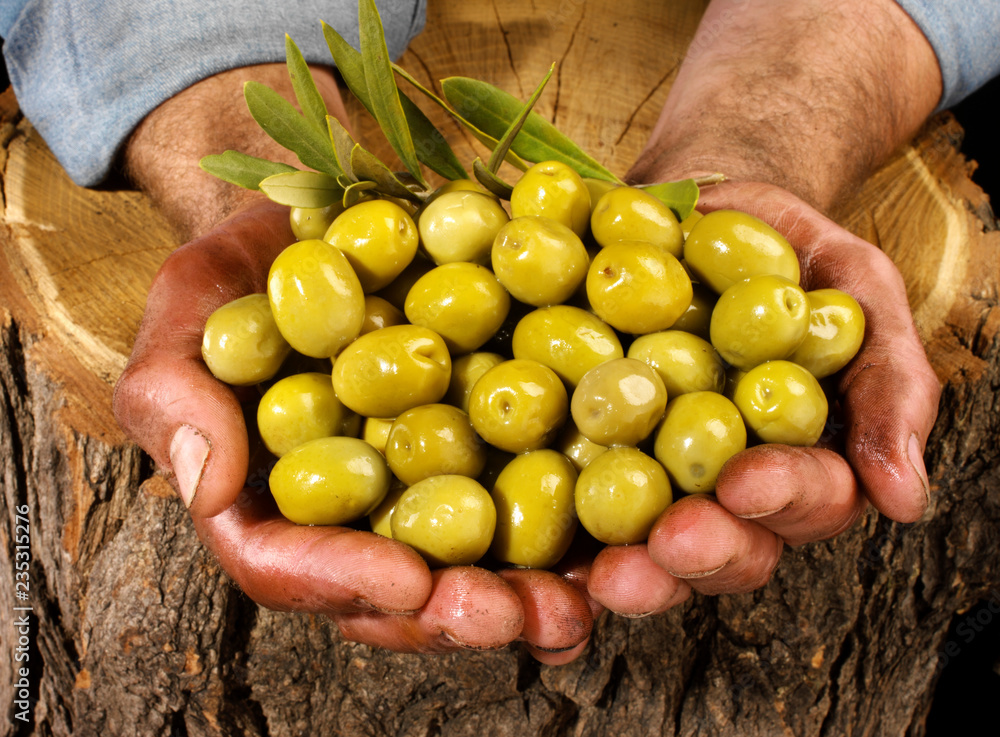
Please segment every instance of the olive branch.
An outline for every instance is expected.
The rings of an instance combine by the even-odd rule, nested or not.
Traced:
[[[201,158],[201,169],[234,185],[261,192],[277,203],[302,208],[323,208],[340,201],[348,207],[366,193],[422,203],[431,193],[421,164],[447,180],[471,178],[444,136],[417,105],[397,86],[397,75],[428,100],[444,110],[492,153],[487,163],[478,158],[473,163],[473,176],[489,191],[508,200],[513,187],[497,174],[504,160],[523,172],[533,163],[554,160],[566,164],[582,176],[622,185],[622,181],[532,109],[555,68],[554,63],[526,103],[484,81],[458,76],[440,80],[443,100],[389,58],[382,23],[373,0],[359,0],[359,49],[352,48],[334,28],[322,22],[322,30],[334,62],[349,90],[375,119],[406,171],[397,173],[353,139],[341,122],[329,114],[301,51],[286,34],[286,64],[299,110],[273,89],[252,80],[244,85],[244,96],[252,118],[275,142],[294,153],[305,169],[231,150]],[[698,180],[688,179],[642,187],[670,207],[681,221],[694,210],[699,194]]]

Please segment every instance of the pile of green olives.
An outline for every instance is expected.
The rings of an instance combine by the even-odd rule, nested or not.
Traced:
[[[508,205],[472,181],[449,182],[416,206],[400,200],[366,199],[349,208],[291,209],[291,225],[297,239],[273,261],[264,294],[249,295],[219,308],[206,322],[202,354],[214,376],[232,385],[260,387],[256,430],[275,459],[268,486],[283,516],[302,525],[357,525],[411,545],[433,566],[474,564],[484,558],[503,565],[548,568],[556,565],[579,533],[613,546],[641,542],[676,495],[712,492],[724,464],[751,443],[816,444],[827,425],[828,401],[820,381],[843,368],[861,347],[865,317],[854,298],[835,289],[802,290],[797,256],[783,235],[749,214],[723,209],[679,221],[669,207],[642,189],[584,180],[566,165],[552,161],[536,164],[516,183]]]

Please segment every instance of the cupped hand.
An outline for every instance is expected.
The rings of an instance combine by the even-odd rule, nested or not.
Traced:
[[[170,477],[191,513],[197,533],[233,580],[253,599],[268,608],[319,613],[332,617],[348,639],[400,651],[437,652],[461,648],[490,649],[521,639],[544,662],[564,662],[580,653],[589,636],[594,611],[586,593],[585,572],[563,577],[551,572],[508,570],[497,573],[469,566],[432,571],[411,548],[373,533],[346,528],[298,526],[284,519],[261,485],[247,485],[252,448],[238,394],[211,376],[201,358],[201,334],[208,316],[220,305],[246,294],[265,292],[268,269],[276,254],[295,240],[288,223],[288,210],[262,199],[252,199],[216,228],[176,250],[163,265],[150,288],[145,314],[128,364],[115,389],[114,408],[119,423]]]
[[[704,189],[698,210],[737,209],[759,217],[785,235],[798,255],[804,289],[837,288],[854,296],[866,314],[866,335],[858,355],[836,378],[844,428],[831,424],[827,439],[811,449],[769,444],[753,447],[733,457],[721,471],[715,494],[687,496],[669,507],[656,522],[645,545],[605,549],[597,555],[590,571],[589,591],[596,600],[613,611],[634,616],[662,611],[685,599],[690,588],[706,594],[747,592],[767,584],[784,547],[833,537],[850,527],[869,504],[899,523],[918,521],[928,508],[930,490],[922,454],[937,413],[940,385],[928,362],[911,316],[902,277],[885,253],[849,233],[788,192],[767,184],[729,182]]]

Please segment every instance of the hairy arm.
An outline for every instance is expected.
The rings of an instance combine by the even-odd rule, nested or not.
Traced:
[[[941,79],[935,54],[917,26],[893,0],[776,0],[762,4],[741,0],[717,0],[708,7],[647,146],[629,176],[636,181],[648,181],[672,171],[679,174],[722,172],[734,180],[767,182],[786,189],[823,212],[830,212],[897,148],[912,137],[934,109],[941,94]]]

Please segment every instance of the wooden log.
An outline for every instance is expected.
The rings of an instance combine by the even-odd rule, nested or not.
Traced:
[[[15,704],[17,668],[28,666],[31,696],[30,723],[0,724],[0,734],[257,735],[697,735],[919,735],[928,712],[952,616],[996,591],[1000,536],[997,386],[1000,382],[997,294],[1000,237],[988,200],[969,178],[970,166],[956,150],[962,131],[950,116],[941,116],[869,181],[843,220],[848,228],[884,248],[902,269],[921,336],[944,387],[940,418],[926,452],[935,500],[923,521],[898,525],[871,513],[839,538],[786,552],[770,585],[753,594],[694,599],[664,616],[638,621],[602,615],[586,656],[563,668],[540,666],[519,649],[429,657],[401,655],[347,643],[324,618],[262,610],[234,589],[195,536],[182,506],[142,453],[124,438],[110,414],[111,393],[141,316],[146,286],[176,239],[144,198],[133,192],[73,187],[8,94],[0,107],[3,213],[0,231],[0,665],[0,705]],[[613,7],[563,0],[540,11],[527,2],[430,4],[428,28],[400,62],[426,83],[454,74],[479,77],[525,98],[553,61],[562,63],[538,109],[614,171],[623,172],[643,146],[704,5],[623,1]],[[27,506],[31,541],[29,662],[17,662],[16,514]],[[468,162],[482,151],[438,111],[429,111]],[[355,105],[351,114],[371,145],[385,149]]]

